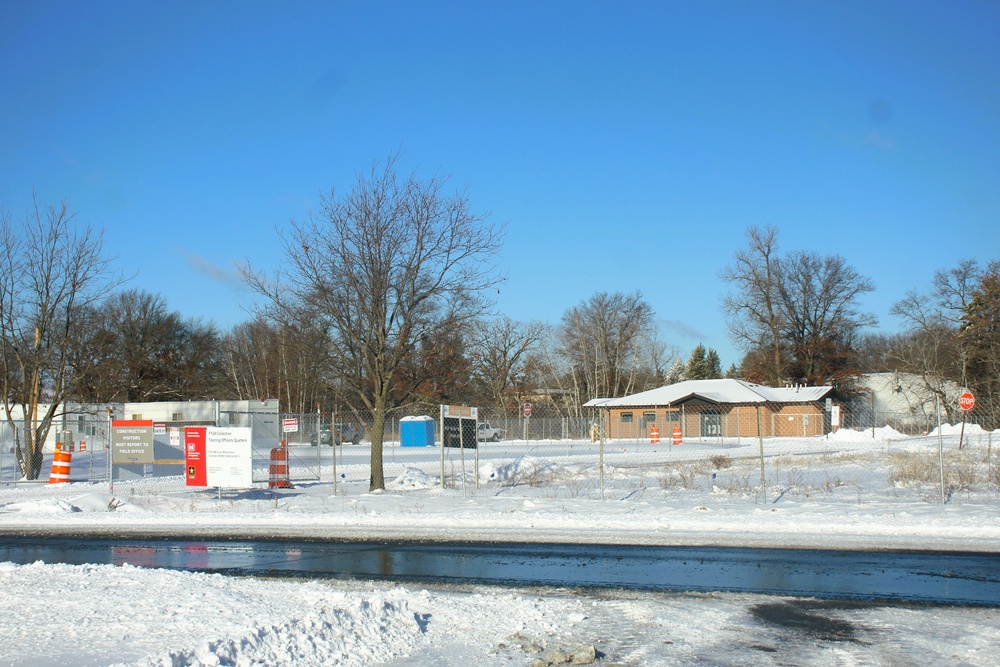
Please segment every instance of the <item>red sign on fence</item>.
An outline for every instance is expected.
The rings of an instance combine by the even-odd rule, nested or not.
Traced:
[[[529,417],[531,416],[532,408],[531,403],[526,402],[523,407],[523,413],[525,417]]]
[[[975,398],[971,392],[965,392],[960,396],[959,401],[960,408],[966,411],[971,410],[975,404]]]

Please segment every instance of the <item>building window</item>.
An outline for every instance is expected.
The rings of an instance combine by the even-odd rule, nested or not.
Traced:
[[[680,411],[668,411],[666,414],[666,418],[668,422],[680,422]]]
[[[184,420],[184,416],[183,413],[172,413],[172,421],[178,422]]]
[[[633,414],[630,412],[622,412],[621,415],[621,423],[631,423],[633,420]]]
[[[656,412],[644,412],[642,418],[644,424],[648,424],[656,421]]]
[[[88,423],[83,415],[78,415],[78,426],[77,430],[79,434],[84,435],[91,436],[96,434],[96,426],[92,423]]]
[[[137,421],[142,420],[142,414],[132,414],[131,419]]]

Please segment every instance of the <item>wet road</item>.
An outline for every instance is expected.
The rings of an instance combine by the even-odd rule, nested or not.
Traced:
[[[1000,606],[1000,555],[982,553],[814,551],[773,549],[575,545],[363,543],[304,542],[51,539],[4,538],[0,540],[0,562],[30,563],[109,564],[253,575],[438,582],[600,588],[621,588],[657,591],[734,591],[844,599],[878,599]]]

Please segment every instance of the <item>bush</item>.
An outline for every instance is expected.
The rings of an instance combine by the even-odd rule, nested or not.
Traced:
[[[728,455],[717,454],[709,457],[712,464],[715,469],[720,470],[729,468],[732,464],[732,460]]]

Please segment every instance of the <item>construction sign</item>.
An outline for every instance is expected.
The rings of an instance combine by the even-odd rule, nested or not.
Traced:
[[[111,430],[112,463],[117,465],[128,464],[151,464],[154,460],[153,437],[153,422],[149,420],[113,420]]]
[[[248,427],[189,427],[184,429],[185,477],[187,486],[203,486],[240,489],[252,487],[252,429]]]

